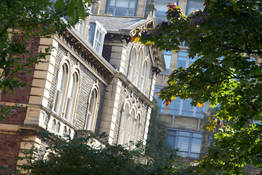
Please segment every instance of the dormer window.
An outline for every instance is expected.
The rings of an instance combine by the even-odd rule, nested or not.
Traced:
[[[107,2],[106,13],[110,15],[117,16],[135,16],[136,12],[137,2],[137,0],[108,0]]]
[[[107,33],[103,26],[98,22],[96,21],[97,22],[92,22],[90,23],[89,36],[89,41],[93,47],[98,53],[100,55],[102,55],[102,52],[104,40],[105,34]]]
[[[83,35],[84,34],[84,30],[85,24],[84,20],[79,20],[79,22],[75,25],[75,29],[81,34]]]

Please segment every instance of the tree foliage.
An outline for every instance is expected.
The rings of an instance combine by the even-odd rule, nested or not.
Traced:
[[[158,108],[156,105],[155,106],[152,110],[150,119],[150,123],[148,137],[146,147],[146,155],[147,155],[153,159],[154,163],[164,165],[167,160],[169,159],[169,155],[172,153],[168,145],[167,144],[167,126],[165,122],[161,120],[159,115]],[[159,165],[154,165],[157,166]]]
[[[193,105],[209,102],[212,107],[219,107],[219,109],[214,115],[209,118],[209,128],[213,129],[217,128],[219,131],[215,136],[215,142],[208,155],[199,165],[207,170],[201,174],[207,174],[211,172],[207,169],[219,169],[216,174],[222,173],[227,174],[239,174],[243,173],[243,167],[248,164],[252,164],[258,167],[262,168],[262,142],[261,138],[262,132],[262,52],[262,2],[255,0],[206,0],[204,10],[194,12],[188,16],[184,15],[180,8],[174,5],[170,5],[167,14],[168,21],[161,24],[154,30],[143,34],[141,41],[148,44],[149,41],[156,46],[162,49],[171,50],[179,50],[180,43],[185,42],[188,44],[188,50],[190,58],[199,57],[196,61],[186,69],[180,68],[174,71],[169,77],[168,86],[161,91],[160,98],[168,103],[177,96],[184,99],[191,98]]]

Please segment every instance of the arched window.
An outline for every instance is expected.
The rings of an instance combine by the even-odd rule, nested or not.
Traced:
[[[68,70],[69,72],[68,65],[65,63],[64,63],[59,70],[58,75],[58,77],[56,89],[56,95],[54,107],[54,111],[58,114],[60,114],[63,98],[63,97],[65,93],[66,85],[68,77]]]
[[[134,83],[137,87],[138,84],[141,66],[143,58],[143,53],[142,49],[140,49],[138,54],[135,68],[135,70]]]
[[[86,124],[86,129],[89,130],[90,130],[94,131],[95,129],[96,122],[97,118],[97,114],[99,103],[99,96],[97,88],[93,88],[90,94],[88,106],[88,110]]]
[[[139,130],[140,118],[140,114],[138,114],[136,121],[137,122],[133,125],[135,125],[134,138],[134,143],[136,144],[137,141],[139,141],[139,137],[138,139],[139,135]]]
[[[147,70],[147,62],[144,62],[144,63],[141,76],[140,81],[140,89],[142,92],[145,85],[146,76]]]
[[[77,72],[74,72],[72,75],[70,80],[68,89],[67,94],[66,101],[65,116],[66,120],[70,121],[73,111],[74,104],[77,91],[78,85],[78,78],[79,80]]]
[[[126,135],[125,138],[125,142],[128,146],[130,144],[132,133],[133,120],[135,117],[135,110],[132,110],[131,114],[128,119],[126,123],[127,129]]]
[[[128,78],[131,82],[133,78],[134,67],[135,65],[136,53],[136,49],[132,48],[130,52],[130,56],[129,60],[130,58],[129,65],[128,74]]]
[[[125,104],[123,107],[121,114],[120,123],[119,133],[118,138],[118,144],[122,144],[121,145],[124,143],[124,139],[126,131],[126,123],[128,116],[129,112],[129,108],[128,104]]]

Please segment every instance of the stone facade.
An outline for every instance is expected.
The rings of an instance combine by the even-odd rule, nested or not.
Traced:
[[[20,74],[20,78],[28,82],[28,86],[24,89],[15,89],[14,94],[2,93],[0,104],[10,105],[19,104],[19,108],[8,118],[0,122],[0,165],[13,169],[19,164],[25,163],[17,160],[18,156],[22,156],[21,149],[27,149],[34,145],[42,149],[46,145],[38,135],[39,131],[48,131],[63,137],[67,135],[73,138],[85,131],[100,133],[105,132],[108,136],[108,143],[113,144],[121,144],[133,148],[129,142],[136,142],[140,140],[145,144],[146,142],[151,111],[154,88],[156,80],[156,73],[163,70],[164,61],[159,51],[151,46],[144,46],[140,43],[130,41],[135,34],[136,29],[146,28],[155,26],[153,14],[145,16],[146,1],[139,1],[136,17],[91,16],[74,28],[69,29],[60,36],[55,35],[50,38],[41,38],[28,44],[34,53],[52,46],[51,54],[42,62],[33,66],[33,74]],[[96,12],[105,11],[105,1],[101,1],[95,5]],[[101,37],[99,41],[97,37],[100,31]],[[128,105],[128,113],[123,112],[127,107]],[[122,143],[121,138],[125,138]]]

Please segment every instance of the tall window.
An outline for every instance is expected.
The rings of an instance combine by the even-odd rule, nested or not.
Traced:
[[[127,130],[125,138],[125,143],[128,145],[130,145],[131,138],[132,136],[133,120],[135,117],[135,112],[136,111],[132,110],[131,115],[128,119],[126,124],[127,128]]]
[[[143,58],[143,54],[142,49],[139,49],[139,51],[136,63],[135,70],[134,84],[137,86],[138,84],[140,72],[142,62]]]
[[[108,0],[107,3],[106,13],[115,16],[135,16],[136,12],[137,2],[137,0]]]
[[[120,126],[118,138],[118,143],[122,145],[124,143],[124,139],[126,131],[126,124],[129,112],[127,103],[124,107],[123,105],[123,109],[121,115],[120,122]]]
[[[147,64],[145,61],[144,63],[141,76],[140,85],[140,89],[142,92],[145,85],[145,82],[147,70]]]
[[[93,131],[95,130],[95,126],[97,118],[98,104],[99,99],[98,97],[98,93],[97,89],[93,89],[91,92],[88,106],[88,110],[86,127],[87,130],[91,130]]]
[[[168,129],[168,135],[167,142],[171,149],[176,150],[177,155],[185,157],[198,158],[200,157],[201,146],[202,138],[202,134],[197,132],[185,131],[180,131]]]
[[[186,14],[188,15],[193,12],[197,10],[204,9],[204,0],[187,0],[187,10]]]
[[[135,143],[140,140],[139,139],[140,124],[140,113],[137,117],[135,124],[134,140],[134,144]]]
[[[84,20],[79,20],[79,22],[75,25],[75,29],[81,34],[83,35],[84,34],[85,24]]]
[[[135,62],[136,56],[136,49],[134,48],[132,48],[130,52],[130,56],[129,60],[130,58],[129,65],[128,74],[128,78],[131,82],[132,80],[133,74]]]
[[[68,65],[65,63],[64,63],[59,70],[58,75],[57,85],[56,88],[56,97],[54,107],[54,111],[58,114],[60,114],[62,103],[63,97],[65,93],[66,86],[68,77],[68,70],[69,72]]]
[[[163,51],[166,68],[166,71],[162,73],[167,74],[171,73],[170,72],[171,59],[172,61],[171,57],[172,59],[172,51],[165,51],[167,50]]]
[[[70,121],[72,115],[73,109],[72,111],[75,99],[78,86],[78,76],[76,72],[75,71],[72,75],[70,80],[68,89],[67,94],[66,102],[65,115],[66,120]]]
[[[107,33],[103,26],[100,23],[96,22],[92,22],[90,23],[89,34],[89,41],[93,47],[98,53],[100,55],[102,55],[103,46],[104,42],[105,34]]]
[[[166,14],[168,10],[167,4],[168,5],[169,3],[173,3],[177,4],[177,0],[155,0],[156,16],[157,23],[162,23],[160,22],[166,21]]]

